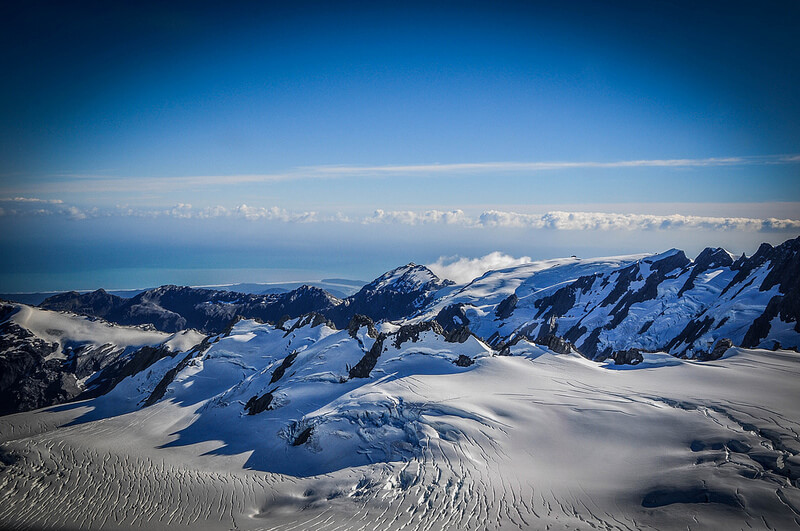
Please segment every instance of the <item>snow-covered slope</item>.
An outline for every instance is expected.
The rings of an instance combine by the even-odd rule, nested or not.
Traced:
[[[743,257],[735,262],[723,249],[707,249],[694,261],[688,260],[682,251],[674,250],[640,260],[614,271],[585,276],[568,285],[550,290],[548,296],[535,301],[536,315],[515,332],[527,337],[540,338],[549,335],[562,336],[573,343],[587,357],[606,357],[627,349],[664,350],[682,356],[709,356],[718,340],[729,339],[736,345],[770,348],[781,346],[793,348],[800,346],[800,307],[800,238],[774,248],[766,244],[750,259]]]
[[[582,276],[611,271],[649,255],[630,255],[589,259],[569,258],[544,260],[499,270],[489,271],[466,285],[440,291],[432,304],[428,305],[423,313],[412,318],[411,322],[434,319],[444,308],[461,306],[463,313],[460,324],[470,323],[470,329],[479,336],[487,338],[496,333],[505,337],[535,315],[534,302],[549,290],[573,282]],[[504,319],[498,319],[498,308],[503,301],[515,299],[514,306]],[[448,326],[451,322],[442,322],[442,326]]]
[[[367,319],[354,319],[348,330],[335,330],[319,315],[274,326],[245,320],[183,357],[166,357],[118,384],[109,394],[86,402],[0,418],[0,522],[3,526],[136,527],[215,529],[485,529],[489,528],[556,529],[670,529],[789,528],[799,525],[800,415],[796,381],[800,373],[800,355],[794,352],[733,349],[714,363],[683,360],[664,353],[648,354],[638,366],[592,362],[574,353],[559,354],[523,340],[510,347],[508,356],[499,356],[473,336],[460,343],[446,342],[438,325],[406,326],[389,335],[379,334]]]
[[[591,358],[618,357],[640,359],[640,353],[621,355],[634,350],[653,351],[664,350],[683,357],[710,357],[719,341],[750,347],[776,348],[781,346],[796,349],[800,344],[800,238],[775,247],[764,244],[754,256],[735,259],[724,249],[706,249],[694,260],[689,260],[683,252],[675,249],[656,255],[639,255],[586,260],[577,258],[539,262],[487,273],[464,287],[440,290],[425,308],[401,322],[418,322],[435,319],[447,330],[464,326],[499,350],[521,336],[545,345],[554,337],[568,340],[585,356]]]
[[[131,369],[130,361],[137,361],[141,364],[143,352],[149,357],[172,355],[191,348],[203,339],[202,335],[192,330],[168,334],[145,328],[120,326],[69,313],[44,310],[21,304],[1,303],[0,308],[0,414],[36,408],[69,400],[92,388],[103,391],[108,389]],[[123,374],[112,375],[121,370]]]

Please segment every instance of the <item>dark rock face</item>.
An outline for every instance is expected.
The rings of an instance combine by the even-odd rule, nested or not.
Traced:
[[[454,364],[460,367],[466,367],[470,366],[474,364],[474,360],[473,360],[467,356],[462,354],[454,361]]]
[[[93,292],[82,294],[74,291],[58,294],[45,299],[40,306],[47,309],[62,311],[69,311],[75,313],[104,318],[125,305],[127,299],[110,294],[101,288]]]
[[[145,291],[130,299],[116,297],[100,291],[87,294],[73,292],[57,295],[44,300],[39,307],[56,310],[70,310],[90,316],[101,317],[113,323],[125,325],[142,325],[149,324],[162,331],[173,333],[190,327],[209,334],[221,333],[237,315],[272,323],[278,322],[284,315],[293,318],[315,311],[322,312],[331,308],[340,301],[319,288],[303,286],[287,293],[258,295],[175,286],[171,285]]]
[[[512,314],[519,300],[516,294],[512,294],[501,302],[497,307],[495,311],[496,317],[501,320],[506,319]]]
[[[667,345],[667,350],[671,350],[675,347],[683,343],[690,345],[709,330],[714,321],[713,317],[707,316],[703,320],[697,320],[697,319],[689,321],[683,331],[673,338]],[[683,352],[687,351],[685,348]]]
[[[448,305],[439,312],[435,318],[435,321],[439,323],[445,331],[450,331],[464,326],[468,326],[470,322],[466,314],[465,304],[456,304]]]
[[[211,345],[207,336],[199,345],[192,348],[184,358],[174,367],[166,373],[156,386],[151,394],[144,402],[143,408],[154,404],[164,396],[168,387],[172,382],[177,374],[187,366],[188,366],[191,360],[205,352]]]
[[[285,336],[298,329],[309,325],[313,328],[323,325],[325,325],[332,329],[336,329],[335,325],[324,316],[315,312],[311,312],[302,316],[288,329],[284,335]]]
[[[285,358],[279,367],[274,370],[270,383],[274,383],[281,379],[284,375],[286,370],[292,365],[298,354],[297,351],[294,351]]]
[[[572,351],[573,348],[571,343],[565,339],[551,334],[535,340],[535,343],[539,345],[547,348],[554,352],[561,354],[566,354]]]
[[[711,361],[720,359],[728,350],[734,346],[732,341],[728,338],[722,338],[717,340],[710,352],[706,353],[702,353],[696,357],[702,361]]]
[[[644,359],[639,349],[635,348],[631,349],[619,351],[614,351],[611,357],[614,361],[615,365],[636,365],[642,362]]]
[[[608,325],[609,328],[614,328],[627,317],[630,307],[634,304],[657,298],[658,287],[669,275],[669,273],[687,266],[690,262],[683,252],[680,251],[660,260],[650,262],[647,260],[642,261],[646,264],[650,263],[651,274],[646,278],[644,286],[638,290],[634,291],[629,290],[621,298],[611,312],[614,317]]]
[[[87,382],[89,387],[80,397],[81,399],[92,398],[103,395],[110,391],[123,380],[129,376],[135,375],[149,367],[166,356],[172,356],[176,354],[164,346],[153,347],[149,346],[144,346],[129,356],[119,358],[112,363]]]
[[[380,334],[371,348],[354,367],[350,368],[349,373],[349,378],[368,378],[377,361],[383,350],[384,342],[387,336]]]
[[[407,341],[418,342],[420,333],[428,331],[432,331],[437,334],[444,336],[444,331],[439,323],[435,321],[426,321],[413,325],[407,325],[403,326],[396,332],[395,337],[394,346],[398,348]]]
[[[445,341],[453,343],[463,343],[468,340],[472,334],[467,326],[460,326],[462,327],[454,328],[445,332]]]
[[[595,275],[581,277],[571,284],[561,288],[551,295],[540,299],[535,302],[533,306],[539,310],[536,315],[536,319],[548,320],[552,317],[561,317],[575,305],[577,292],[588,293],[592,287],[596,278]]]
[[[800,237],[788,241],[775,248],[767,248],[765,244],[760,247],[759,251],[765,250],[763,254],[755,263],[762,261],[770,263],[771,269],[759,287],[759,291],[767,291],[777,286],[781,295],[774,296],[769,302],[762,315],[756,319],[746,333],[741,345],[748,348],[755,347],[768,336],[772,320],[778,316],[782,322],[795,322],[794,330],[800,333]],[[749,266],[749,261],[743,265],[743,270]]]
[[[35,336],[29,331],[10,321],[5,321],[0,326],[0,352],[4,352],[0,359],[0,415],[35,409],[67,401],[77,396],[80,392],[75,375],[65,371],[63,360],[45,358],[57,352],[58,344],[50,343]],[[12,305],[1,305],[0,314],[7,319],[17,310]]]
[[[309,439],[313,431],[313,425],[304,429],[296,438],[292,443],[293,446],[299,446],[305,444]]]
[[[255,415],[264,411],[268,410],[273,398],[272,392],[268,392],[260,397],[256,395],[249,399],[244,408],[248,411],[248,415]]]
[[[85,345],[73,350],[65,363],[65,369],[75,374],[79,379],[84,378],[104,369],[116,360],[124,351],[114,345],[108,344],[98,348],[94,348],[90,345]]]
[[[363,327],[368,327],[367,335],[374,339],[378,337],[378,333],[374,325],[374,322],[367,316],[356,314],[351,319],[347,327],[348,333],[352,338],[357,339],[357,332]]]

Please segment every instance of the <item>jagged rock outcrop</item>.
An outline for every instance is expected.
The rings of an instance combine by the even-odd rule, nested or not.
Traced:
[[[361,358],[357,364],[349,369],[349,378],[368,378],[377,361],[383,351],[384,346],[384,342],[387,336],[383,334],[379,334],[369,351]]]
[[[445,334],[441,325],[436,321],[426,321],[411,325],[403,325],[394,335],[394,343],[395,348],[399,348],[404,343],[408,341],[417,342],[419,339],[419,335],[423,332],[431,331],[439,335],[444,336]]]
[[[200,344],[193,347],[181,361],[175,366],[172,369],[168,370],[144,402],[142,407],[147,407],[162,399],[166,392],[169,385],[173,382],[176,375],[191,363],[191,360],[205,352],[211,345],[207,336]]]
[[[287,369],[292,365],[298,354],[298,351],[294,351],[286,357],[282,362],[273,372],[270,384],[274,383],[281,379],[284,375]]]
[[[702,361],[711,361],[719,359],[726,353],[728,349],[732,348],[734,346],[732,341],[728,338],[721,338],[715,343],[713,348],[710,352],[706,353],[700,353],[697,358]]]
[[[733,260],[728,252],[721,248],[705,248],[694,260],[689,277],[678,293],[679,298],[687,291],[695,287],[694,281],[700,274],[710,270],[722,267],[729,267],[733,265]]]
[[[248,415],[255,415],[264,411],[268,410],[273,398],[272,392],[268,392],[261,396],[255,395],[249,399],[244,408],[248,411]]]
[[[461,327],[453,328],[444,332],[445,336],[445,341],[453,343],[463,343],[469,339],[472,335],[472,334],[468,326],[459,326]]]
[[[347,328],[349,335],[356,340],[358,331],[363,327],[367,327],[367,336],[373,338],[377,338],[378,334],[373,321],[367,316],[357,314],[353,316],[348,324]]]
[[[551,334],[535,340],[535,344],[546,347],[554,352],[561,354],[565,354],[570,353],[573,349],[572,344],[564,338]]]
[[[639,260],[609,272],[584,276],[550,291],[544,290],[530,302],[518,301],[510,317],[518,321],[522,311],[533,312],[532,318],[519,324],[507,337],[520,334],[540,340],[551,335],[562,336],[589,359],[605,359],[633,348],[649,351],[664,350],[682,357],[704,356],[719,338],[726,337],[745,347],[770,346],[777,340],[794,348],[800,342],[800,243],[800,237],[775,247],[764,243],[755,255],[735,260],[722,248],[707,248],[691,263],[681,251],[676,250]],[[502,341],[502,335],[494,338],[495,343]],[[778,320],[785,324],[772,328]]]
[[[463,367],[468,367],[474,364],[474,360],[473,360],[469,357],[465,355],[461,354],[453,363],[458,366]]]
[[[615,365],[636,365],[644,361],[643,355],[639,349],[633,348],[624,350],[614,351],[610,357],[610,358],[614,360]]]
[[[445,307],[436,315],[435,319],[442,327],[446,331],[448,331],[470,325],[470,319],[467,317],[464,304],[453,304]]]
[[[497,319],[505,319],[509,317],[513,312],[519,300],[516,294],[512,294],[502,301],[496,308],[495,313]]]
[[[79,397],[85,399],[103,395],[111,390],[124,379],[145,370],[158,361],[167,356],[175,356],[176,352],[172,352],[165,345],[155,347],[145,346],[139,349],[129,356],[120,357],[100,372],[86,384],[90,387]]]
[[[328,326],[329,328],[336,329],[335,325],[323,315],[315,312],[311,312],[300,317],[294,322],[290,328],[286,330],[285,336],[298,329],[309,325],[313,328],[324,325]]]

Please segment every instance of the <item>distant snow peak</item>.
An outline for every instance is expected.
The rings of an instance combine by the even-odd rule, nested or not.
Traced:
[[[441,279],[428,268],[410,261],[408,264],[387,272],[368,286],[377,291],[389,288],[405,293],[419,290],[431,285],[437,285],[441,283]]]
[[[497,270],[527,264],[533,261],[530,256],[524,256],[517,258],[499,251],[495,251],[481,257],[471,258],[455,256],[441,257],[435,262],[426,266],[440,277],[449,279],[458,284],[465,284],[491,270]]]

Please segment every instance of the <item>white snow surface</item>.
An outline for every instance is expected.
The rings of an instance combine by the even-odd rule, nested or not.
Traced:
[[[323,325],[286,330],[246,320],[238,322],[228,336],[211,338],[211,347],[179,370],[161,401],[144,409],[140,404],[182,356],[167,358],[122,382],[108,395],[88,401],[0,418],[0,524],[4,527],[267,529],[787,529],[800,526],[800,390],[800,356],[796,352],[730,349],[722,360],[704,363],[652,352],[636,367],[592,362],[574,354],[560,355],[522,340],[511,348],[511,356],[498,356],[474,336],[463,343],[449,343],[432,331],[396,346],[397,336],[388,336],[369,378],[348,378],[348,372],[370,348],[364,328],[354,337]],[[269,392],[274,396],[267,410],[248,416],[244,404]],[[463,368],[453,361],[468,356],[474,363]]]

